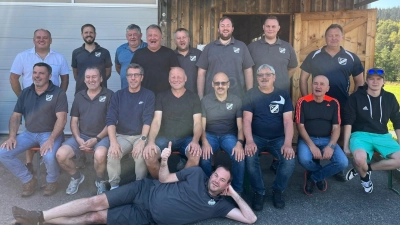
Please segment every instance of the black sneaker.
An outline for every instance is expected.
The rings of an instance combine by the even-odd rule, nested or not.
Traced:
[[[328,185],[326,180],[324,179],[321,181],[316,182],[316,185],[319,191],[325,192],[327,189]]]
[[[264,201],[264,195],[259,194],[255,192],[254,192],[252,204],[252,207],[254,211],[261,211],[263,209]]]
[[[340,172],[334,175],[335,179],[338,181],[342,182],[346,182],[347,180],[345,175],[343,171],[340,171]]]
[[[304,182],[303,189],[304,193],[308,196],[312,196],[313,191],[315,184],[315,183],[311,178],[311,174],[312,174],[311,172],[306,170],[304,173]]]
[[[285,202],[283,196],[283,192],[279,190],[273,190],[273,194],[272,198],[273,200],[273,204],[275,208],[283,209],[285,206]]]

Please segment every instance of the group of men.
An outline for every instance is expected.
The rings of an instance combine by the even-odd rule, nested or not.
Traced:
[[[53,194],[57,191],[58,164],[72,176],[66,194],[75,194],[84,178],[71,158],[82,154],[82,150],[93,150],[98,196],[71,202],[44,212],[27,211],[14,206],[13,213],[18,222],[30,224],[39,222],[60,223],[104,223],[115,224],[142,223],[181,224],[218,216],[223,216],[247,223],[255,222],[256,216],[242,198],[244,173],[246,168],[253,193],[252,208],[257,211],[262,210],[266,192],[258,155],[265,150],[273,155],[276,174],[272,187],[273,205],[277,208],[285,208],[283,193],[294,170],[295,158],[292,142],[294,133],[293,116],[299,135],[297,150],[299,163],[305,168],[303,191],[312,196],[315,185],[320,191],[327,191],[326,178],[339,173],[348,166],[347,154],[354,154],[353,168],[347,172],[345,179],[350,180],[359,174],[365,191],[372,192],[371,171],[400,168],[400,146],[388,133],[386,124],[390,118],[399,136],[400,122],[399,106],[394,95],[383,90],[384,71],[376,68],[368,70],[365,85],[363,77],[364,68],[356,55],[343,49],[340,45],[344,35],[342,27],[336,24],[329,26],[325,32],[326,46],[309,54],[301,66],[300,84],[302,96],[294,108],[289,94],[290,79],[298,65],[296,55],[290,44],[278,38],[279,20],[273,16],[266,19],[263,26],[265,36],[247,46],[232,36],[234,25],[229,17],[221,18],[218,25],[219,38],[206,46],[202,52],[190,46],[189,32],[183,28],[178,28],[173,36],[177,47],[175,51],[161,45],[162,32],[158,25],[150,25],[146,30],[146,43],[141,40],[142,35],[139,27],[133,24],[127,27],[126,36],[128,42],[117,49],[115,60],[116,70],[121,76],[121,89],[114,93],[106,88],[105,82],[110,75],[109,53],[95,42],[95,27],[87,24],[82,27],[82,34],[85,44],[74,51],[72,65],[77,84],[74,102],[70,113],[72,137],[62,143],[64,126],[68,109],[65,92],[52,81],[57,74],[52,64],[46,64],[46,59],[52,52],[42,53],[39,46],[51,43],[50,31],[35,30],[35,48],[29,51],[42,60],[32,66],[32,85],[22,91],[13,83],[13,89],[19,97],[10,122],[10,138],[1,145],[0,161],[23,182],[22,196],[33,195],[37,180],[15,156],[38,144],[47,169],[45,195]],[[121,158],[130,153],[134,160],[136,182],[120,187]],[[231,168],[219,167],[212,173],[213,154],[220,148],[231,157]],[[180,171],[171,175],[166,164],[172,150],[181,153]],[[369,164],[375,149],[388,159]],[[27,131],[16,135],[23,114]],[[355,81],[355,93],[349,97],[350,75]],[[221,195],[230,195],[239,207],[224,201]],[[104,174],[107,169],[111,191],[106,192]],[[12,70],[10,81],[25,73]],[[308,93],[308,77],[312,75],[312,92]],[[331,160],[329,164],[322,166],[320,160]],[[155,181],[146,179],[148,172]],[[103,57],[102,63],[95,61]],[[46,37],[36,37],[40,33]],[[183,220],[182,212],[186,212]]]

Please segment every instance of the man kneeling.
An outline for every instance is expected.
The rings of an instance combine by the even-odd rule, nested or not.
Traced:
[[[90,224],[97,223],[118,225],[155,223],[160,224],[185,224],[216,217],[225,217],[245,223],[253,223],[258,219],[251,209],[231,186],[231,172],[223,167],[218,167],[209,179],[206,176],[200,167],[192,167],[170,174],[167,163],[171,152],[171,142],[169,142],[168,148],[164,149],[161,156],[161,166],[159,172],[159,181],[147,179],[136,181],[100,195],[89,198],[79,199],[45,211],[28,211],[14,206],[12,209],[14,218],[21,224],[36,224],[42,222],[60,224]],[[222,195],[231,196],[240,208],[235,208],[232,204],[225,200]]]

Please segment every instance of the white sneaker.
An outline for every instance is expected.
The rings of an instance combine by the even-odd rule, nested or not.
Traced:
[[[71,180],[69,184],[67,189],[66,190],[66,194],[70,195],[74,194],[78,191],[79,185],[83,182],[85,177],[83,176],[85,175],[81,174],[81,177],[77,179],[75,179],[71,177]]]
[[[351,169],[346,173],[345,177],[347,181],[351,180],[352,179],[357,176],[358,176],[358,175],[357,171],[353,168]]]
[[[95,181],[95,184],[97,188],[97,195],[99,195],[107,191],[105,183],[105,181],[101,181],[99,182]]]
[[[372,193],[373,189],[373,184],[371,180],[371,173],[369,172],[366,173],[369,175],[369,180],[366,182],[362,180],[361,179],[361,183],[363,187],[365,192],[368,193]]]

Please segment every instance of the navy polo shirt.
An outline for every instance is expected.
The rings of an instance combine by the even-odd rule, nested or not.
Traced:
[[[92,52],[87,51],[84,44],[80,47],[74,50],[72,54],[72,60],[71,67],[78,69],[78,77],[76,81],[76,85],[75,94],[78,92],[87,88],[86,84],[84,82],[84,75],[86,68],[95,66],[99,68],[103,79],[102,84],[101,82],[102,87],[107,87],[107,82],[106,73],[105,69],[112,67],[112,63],[110,54],[108,50],[95,43],[96,47]]]
[[[185,88],[195,93],[197,93],[197,80],[198,68],[196,64],[199,59],[202,52],[198,49],[191,47],[189,47],[189,51],[185,56],[179,53],[177,49],[176,48],[175,52],[178,58],[179,63],[182,69],[184,70],[187,77],[187,80],[185,84]]]
[[[206,119],[206,131],[214,135],[237,134],[237,118],[242,118],[242,102],[240,98],[233,94],[228,93],[227,98],[223,101],[219,101],[214,92],[210,94],[205,96],[201,101],[202,109],[202,117]]]
[[[345,104],[349,96],[350,81],[349,78],[351,76],[357,76],[365,70],[358,56],[353,53],[346,50],[341,47],[339,52],[333,57],[324,50],[326,46],[321,49],[311,52],[306,58],[300,68],[306,72],[312,74],[312,78],[318,75],[325,75],[329,79],[330,89],[326,94],[327,95],[337,99],[342,106]]]
[[[61,112],[68,112],[68,105],[66,93],[60,88],[52,83],[52,81],[49,81],[49,86],[42,94],[38,95],[35,90],[35,86],[33,83],[31,86],[24,89],[18,99],[13,112],[19,113],[23,115],[25,120],[25,126],[28,131],[33,133],[52,132],[54,128],[55,123],[57,119],[56,113]]]

